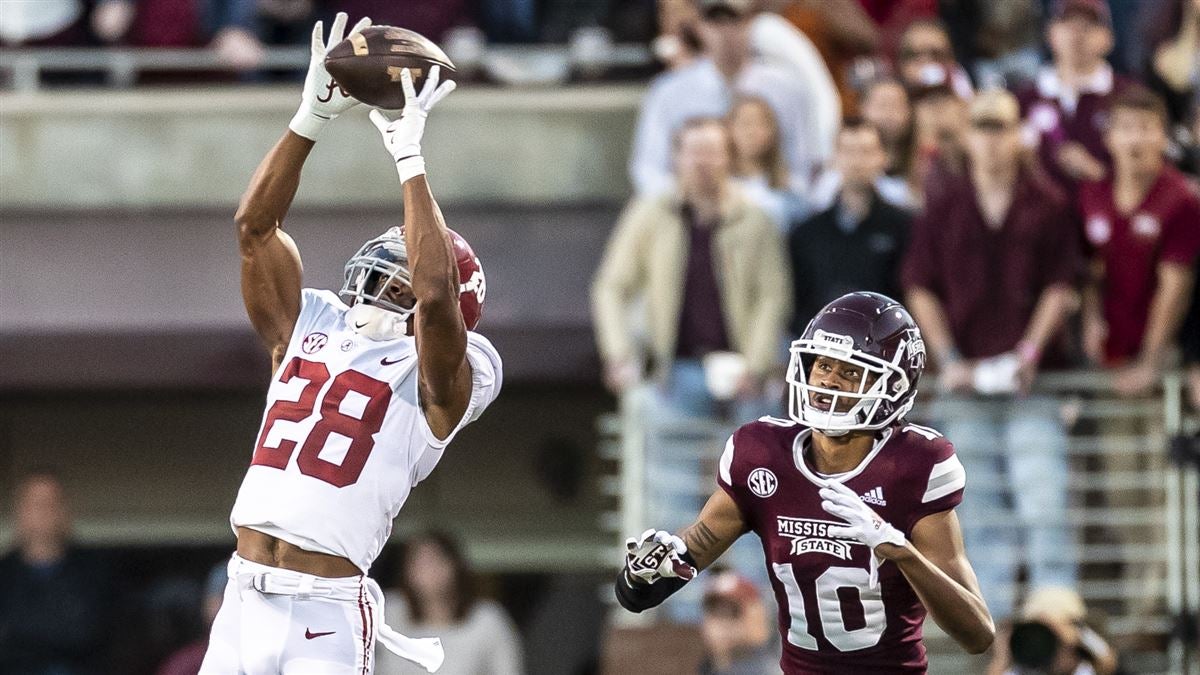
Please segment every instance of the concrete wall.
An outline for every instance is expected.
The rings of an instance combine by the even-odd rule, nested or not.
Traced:
[[[299,85],[262,88],[142,89],[133,91],[79,90],[33,94],[0,94],[0,208],[134,207],[235,205],[257,163],[286,127],[299,99]],[[524,90],[470,87],[455,92],[431,115],[423,145],[435,194],[444,202],[517,202],[531,204],[623,200],[628,192],[626,161],[642,86],[606,85]],[[297,205],[374,205],[399,203],[400,194],[391,162],[362,106],[340,117],[326,131],[309,160],[297,198]]]

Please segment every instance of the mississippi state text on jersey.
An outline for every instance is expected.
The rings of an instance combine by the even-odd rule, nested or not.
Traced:
[[[501,359],[487,338],[469,331],[466,354],[472,371],[472,396],[463,418],[445,440],[434,437],[418,401],[417,354],[414,337],[375,341],[359,335],[344,323],[347,306],[330,291],[303,289],[300,313],[285,355],[269,389],[266,409],[251,462],[231,514],[231,525],[258,530],[304,549],[347,558],[366,573],[391,533],[392,522],[414,486],[430,474],[458,430],[475,420],[498,395],[502,381]]]
[[[825,532],[829,526],[846,524],[823,510],[818,492],[826,477],[817,474],[805,457],[812,430],[795,422],[765,418],[739,428],[727,443],[719,465],[718,482],[738,506],[749,527],[760,537],[779,610],[779,626],[783,640],[782,667],[785,673],[924,673],[927,663],[921,628],[927,612],[904,576],[894,564],[886,561],[880,568],[878,589],[868,588],[870,549],[857,541],[832,537]],[[830,477],[849,487],[885,520],[910,537],[914,524],[925,516],[954,508],[962,499],[966,475],[949,442],[934,430],[914,425],[899,424],[880,431],[870,452],[856,470]]]

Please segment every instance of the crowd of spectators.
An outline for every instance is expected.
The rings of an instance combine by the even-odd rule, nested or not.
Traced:
[[[1200,78],[1200,5],[1196,0],[1014,0],[1010,2],[768,2],[696,0],[662,13],[655,50],[667,68],[651,82],[640,112],[629,169],[636,194],[611,239],[592,289],[598,339],[609,387],[620,393],[644,381],[654,421],[676,414],[714,416],[734,424],[779,411],[770,388],[786,356],[785,347],[823,304],[850,290],[878,291],[905,301],[922,329],[933,370],[921,386],[934,393],[933,420],[954,442],[976,488],[962,507],[967,546],[993,614],[1001,620],[1015,615],[1020,564],[1031,586],[1074,587],[1079,575],[1069,508],[1068,423],[1060,401],[1037,386],[1043,373],[1081,367],[1109,372],[1112,392],[1130,399],[1154,394],[1168,369],[1184,366],[1191,406],[1200,411],[1200,320],[1193,286],[1200,258],[1200,184],[1196,164]],[[691,483],[709,467],[652,435],[647,445],[647,479],[657,493]],[[733,177],[698,189],[691,181],[693,143],[704,134],[715,166]],[[646,504],[656,526],[681,524],[697,510],[678,498],[662,505]],[[748,386],[733,390],[733,403],[713,408],[731,352]],[[1151,469],[1142,458],[1105,457],[1105,472]],[[754,232],[753,239],[733,249],[728,242]],[[824,74],[808,77],[816,54]],[[1143,437],[1151,429],[1118,429]]]

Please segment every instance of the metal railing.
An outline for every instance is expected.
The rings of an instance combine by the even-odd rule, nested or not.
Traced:
[[[162,73],[186,73],[239,72],[219,57],[215,50],[204,48],[100,48],[65,47],[61,48],[0,48],[0,82],[7,82],[8,87],[19,92],[32,92],[42,87],[42,74],[51,73],[78,72],[101,73],[105,84],[114,87],[128,87],[136,84],[139,74]],[[478,63],[486,69],[488,61],[530,58],[555,59],[569,67],[601,72],[614,68],[643,67],[653,62],[653,56],[643,44],[615,44],[603,54],[582,63],[567,45],[486,45]],[[266,48],[259,63],[247,72],[292,70],[303,71],[308,65],[310,54],[306,46]]]
[[[1164,377],[1161,396],[1134,400],[1118,399],[1111,390],[1111,377],[1093,370],[1045,375],[1039,379],[1037,392],[1058,397],[1071,420],[1067,452],[1071,464],[1069,517],[1079,542],[1073,553],[1081,572],[1078,590],[1090,608],[1110,617],[1103,627],[1133,673],[1200,674],[1194,639],[1181,630],[1200,612],[1200,480],[1195,463],[1172,461],[1169,450],[1172,440],[1182,438],[1190,422],[1185,418],[1181,378],[1175,373]],[[613,472],[602,485],[614,508],[603,515],[602,525],[614,534],[617,542],[654,524],[647,522],[644,454],[648,438],[645,407],[638,400],[653,393],[644,389],[625,397],[619,412],[599,419],[603,455],[612,462]],[[654,420],[655,433],[696,441],[696,460],[714,464],[733,426],[709,420],[672,421]],[[930,621],[926,623],[931,659],[943,656],[967,669],[978,661],[953,661],[958,650]],[[1142,435],[1122,437],[1104,436],[1104,424],[1120,418],[1146,431]],[[1106,472],[1107,458],[1140,456],[1148,468]],[[930,401],[919,402],[912,420],[920,423]],[[696,487],[698,495],[712,492],[712,476]],[[614,551],[607,564],[621,560],[620,552]],[[993,525],[1013,522],[1000,516]]]

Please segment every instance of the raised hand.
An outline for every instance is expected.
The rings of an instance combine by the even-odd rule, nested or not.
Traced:
[[[383,137],[385,146],[396,162],[421,155],[421,141],[427,116],[433,107],[455,89],[456,85],[451,79],[439,84],[440,78],[440,66],[434,65],[424,83],[420,93],[416,93],[410,69],[404,68],[401,73],[401,83],[405,96],[406,102],[400,117],[394,121],[388,119],[379,109],[373,110],[369,116]]]
[[[359,103],[340,88],[326,70],[324,62],[327,51],[342,40],[348,17],[346,13],[340,11],[333,21],[327,42],[324,38],[322,20],[315,23],[312,35],[310,62],[304,85],[300,106],[288,127],[297,134],[314,141],[326,124],[343,112]],[[350,31],[350,35],[357,33],[371,25],[371,19],[364,17]]]

